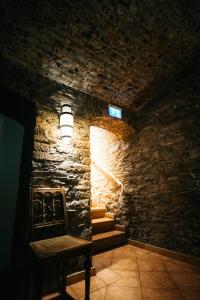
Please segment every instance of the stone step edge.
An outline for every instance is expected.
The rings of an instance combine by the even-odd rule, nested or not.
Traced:
[[[101,240],[108,239],[114,237],[120,236],[124,236],[125,234],[124,232],[116,230],[111,230],[113,231],[110,231],[102,233],[96,234],[92,236],[92,240],[93,242]]]
[[[98,218],[92,219],[92,224],[96,224],[109,223],[114,223],[114,220],[113,219],[102,217],[104,218]]]
[[[100,212],[98,211],[103,212],[107,212],[107,209],[103,207],[91,207],[91,212],[95,211],[93,212]]]
[[[105,217],[112,219],[114,219],[114,213],[106,212],[105,213]]]

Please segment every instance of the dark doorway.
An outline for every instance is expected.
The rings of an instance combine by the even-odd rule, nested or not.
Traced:
[[[31,164],[33,144],[33,136],[35,121],[35,104],[16,93],[6,89],[0,89],[1,104],[0,109],[0,122],[1,164],[0,177],[2,178],[0,188],[0,207],[3,207],[4,215],[1,222],[1,245],[4,243],[2,250],[1,269],[0,268],[1,280],[6,288],[9,282],[13,287],[10,289],[6,289],[7,295],[5,299],[25,299],[24,282],[27,267],[27,263],[26,259],[27,255],[29,235],[29,193],[31,169]]]
[[[1,213],[0,224],[1,231],[0,240],[1,247],[0,264],[0,273],[7,269],[10,263],[11,257],[11,252],[15,218],[15,212],[17,199],[17,195],[19,187],[19,178],[21,159],[22,143],[23,145],[24,127],[20,123],[10,118],[3,114],[0,114],[0,192],[1,196],[0,203],[0,209]]]

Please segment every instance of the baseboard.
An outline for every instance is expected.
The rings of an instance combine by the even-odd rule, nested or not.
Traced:
[[[67,276],[67,285],[70,285],[78,282],[85,279],[85,271],[83,271],[85,270],[81,271],[71,274]],[[96,275],[96,271],[95,267],[92,267],[90,271],[90,276],[94,276]]]
[[[135,240],[129,239],[128,242],[131,245],[147,250],[153,252],[175,259],[188,263],[192,264],[196,266],[200,266],[200,258],[198,257],[193,256],[170,250],[145,243]]]

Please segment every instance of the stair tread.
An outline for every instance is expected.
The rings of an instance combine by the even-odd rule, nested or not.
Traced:
[[[111,230],[113,231],[110,231],[102,233],[97,234],[92,236],[92,241],[96,241],[98,240],[107,238],[115,236],[120,236],[121,234],[121,236],[125,235],[125,233],[121,231],[115,230]]]
[[[104,207],[91,207],[91,211],[106,211],[108,210]]]
[[[100,223],[111,222],[113,223],[114,221],[114,219],[103,217],[105,218],[98,218],[92,219],[92,224]]]

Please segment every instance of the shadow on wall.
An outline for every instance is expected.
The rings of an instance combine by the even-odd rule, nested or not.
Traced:
[[[200,78],[199,67],[199,62],[195,60],[195,64],[191,61],[189,66],[180,73],[175,76],[154,101],[143,109],[138,117],[139,137],[138,143],[134,145],[132,162],[133,166],[132,175],[134,183],[131,218],[132,222],[130,226],[131,237],[140,241],[150,243],[162,247],[190,254],[200,255],[200,231],[199,212],[200,180],[199,176],[200,172],[200,141],[199,137],[200,119],[200,106],[199,97],[200,93],[199,82]]]

